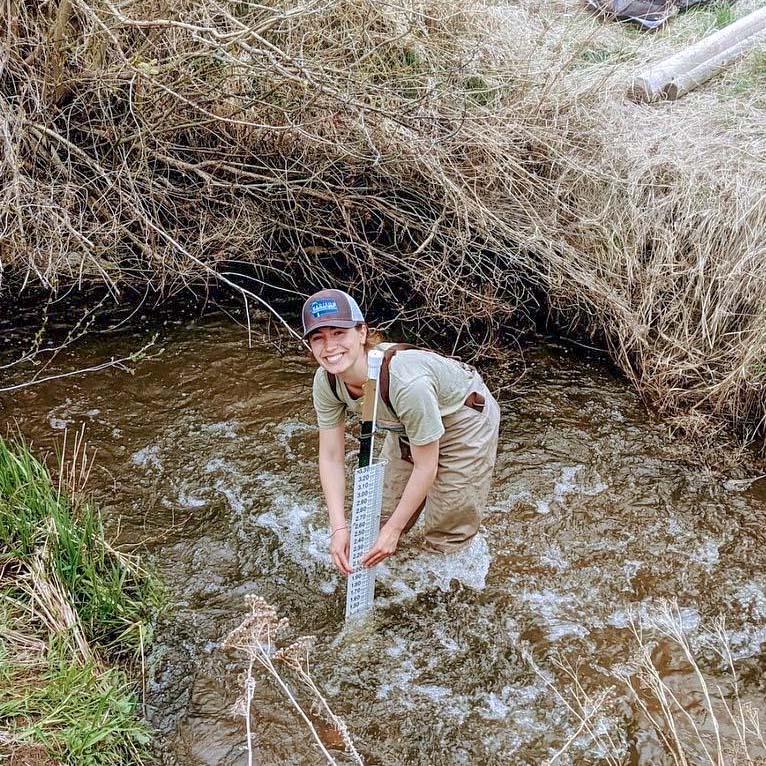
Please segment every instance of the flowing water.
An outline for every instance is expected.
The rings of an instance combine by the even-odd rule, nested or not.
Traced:
[[[717,614],[726,615],[726,635],[741,678],[741,698],[757,702],[762,693],[763,646],[766,639],[766,581],[762,485],[720,474],[686,458],[664,422],[651,418],[633,392],[602,363],[568,353],[565,347],[541,344],[487,371],[501,401],[503,420],[495,486],[482,531],[467,551],[447,558],[421,553],[417,526],[398,554],[380,568],[375,618],[358,631],[343,631],[344,583],[329,566],[327,526],[320,495],[310,390],[314,364],[287,342],[279,349],[256,332],[251,348],[243,328],[222,317],[167,327],[162,334],[163,356],[138,365],[133,375],[113,370],[44,384],[0,398],[5,416],[40,449],[85,424],[87,441],[98,452],[88,486],[120,542],[140,545],[166,585],[170,602],[147,665],[146,712],[165,742],[158,761],[179,766],[247,764],[243,718],[231,711],[242,689],[243,660],[220,647],[221,639],[245,616],[245,594],[260,593],[291,621],[291,636],[316,635],[312,674],[336,712],[344,718],[368,764],[541,764],[570,742],[555,763],[606,764],[609,752],[624,764],[671,764],[647,720],[637,713],[624,681],[638,648],[632,625],[641,625],[658,669],[681,703],[707,727],[695,672],[658,630],[667,622],[664,599],[677,600],[676,620],[699,657],[704,677],[719,683],[732,701],[734,688],[704,636]],[[323,763],[307,731],[265,675],[257,674],[253,704],[254,762],[262,765]],[[81,368],[138,348],[146,336],[127,333],[78,343],[61,367]],[[589,724],[583,727],[577,716],[577,684],[591,699]],[[339,741],[315,719],[329,745]]]

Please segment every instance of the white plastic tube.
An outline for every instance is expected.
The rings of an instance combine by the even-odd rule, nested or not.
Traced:
[[[649,68],[635,78],[628,95],[635,101],[674,100],[684,95],[709,79],[763,39],[766,34],[766,7],[755,11],[691,46]]]
[[[376,381],[375,392],[375,399],[373,408],[371,442],[371,455],[374,455],[374,436],[377,423],[377,418],[379,382],[380,373],[384,356],[383,352],[376,350],[372,350],[367,354],[368,378]]]

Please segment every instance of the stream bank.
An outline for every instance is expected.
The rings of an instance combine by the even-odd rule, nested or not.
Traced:
[[[99,513],[78,494],[88,466],[88,453],[75,450],[59,468],[59,480],[55,485],[47,469],[24,444],[0,441],[0,680],[0,753],[10,766],[109,766],[117,763],[134,766],[147,762],[150,729],[144,720],[141,700],[143,659],[152,642],[151,621],[160,601],[157,586],[132,558],[118,552],[106,541]]]

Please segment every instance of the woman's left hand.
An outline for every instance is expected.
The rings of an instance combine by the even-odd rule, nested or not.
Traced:
[[[361,564],[366,567],[371,567],[378,564],[386,558],[392,555],[396,550],[401,531],[386,524],[381,529],[374,545],[361,559]]]

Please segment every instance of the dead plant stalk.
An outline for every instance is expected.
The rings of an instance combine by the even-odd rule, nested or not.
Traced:
[[[345,722],[333,712],[329,704],[311,676],[309,665],[309,653],[314,641],[313,637],[305,636],[286,646],[278,647],[276,642],[278,634],[290,627],[286,618],[279,618],[276,609],[259,596],[252,595],[245,598],[250,608],[250,613],[239,626],[226,637],[222,645],[226,648],[232,648],[244,653],[248,660],[244,694],[241,704],[246,726],[248,757],[248,766],[252,766],[254,755],[250,718],[256,682],[253,673],[256,664],[264,668],[304,723],[328,764],[338,764],[322,740],[315,726],[275,663],[280,663],[296,674],[299,681],[309,693],[325,719],[331,723],[342,739],[347,753],[357,765],[363,766],[363,762],[354,744]]]

